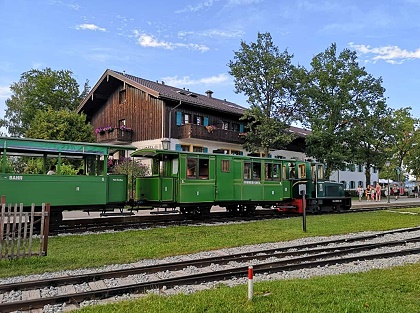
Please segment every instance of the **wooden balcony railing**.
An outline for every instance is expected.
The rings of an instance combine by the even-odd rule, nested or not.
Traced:
[[[222,128],[209,129],[205,126],[193,124],[187,124],[178,126],[178,139],[191,138],[201,139],[208,140],[224,142],[233,143],[237,143],[241,144],[244,143],[244,139],[239,131],[228,130],[220,129]]]
[[[97,142],[116,143],[114,144],[132,142],[132,132],[130,131],[124,131],[119,129],[115,129],[111,132],[105,131],[96,134],[97,138]]]

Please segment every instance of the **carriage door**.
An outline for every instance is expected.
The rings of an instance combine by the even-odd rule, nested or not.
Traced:
[[[227,200],[232,200],[234,197],[234,185],[233,181],[234,173],[233,169],[232,158],[228,157],[222,157],[216,156],[216,193],[215,197],[216,201]]]
[[[162,161],[160,161],[160,177],[161,195],[160,200],[165,202],[169,201],[173,201],[174,197],[174,178],[172,177],[173,171],[178,171],[178,159],[171,160],[166,158]],[[168,156],[163,156],[166,157]]]

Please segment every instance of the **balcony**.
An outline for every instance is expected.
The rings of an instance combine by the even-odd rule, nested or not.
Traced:
[[[106,131],[100,132],[96,134],[96,138],[98,143],[109,143],[116,144],[127,143],[131,143],[132,141],[132,132],[130,131],[124,131],[120,129],[117,128],[110,132]]]
[[[222,142],[242,144],[244,143],[244,138],[240,135],[240,131],[226,130],[219,128],[211,129],[207,129],[206,126],[199,125],[193,124],[187,124],[178,126],[178,139],[192,138],[197,139],[209,140]]]

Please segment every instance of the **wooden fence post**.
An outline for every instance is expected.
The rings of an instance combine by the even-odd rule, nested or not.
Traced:
[[[45,214],[45,218],[44,222],[45,224],[43,234],[44,240],[43,244],[43,248],[44,256],[47,256],[48,242],[49,230],[50,212],[50,203],[47,203],[46,206]],[[43,210],[42,210],[44,213],[44,203],[43,206]]]

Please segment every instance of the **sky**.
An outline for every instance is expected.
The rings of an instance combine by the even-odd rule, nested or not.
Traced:
[[[365,67],[368,73],[377,78],[382,78],[388,106],[394,108],[411,107],[413,117],[420,117],[420,0],[181,0],[122,0],[118,1],[100,0],[0,0],[0,118],[4,117],[6,107],[5,100],[11,97],[10,85],[19,81],[22,73],[35,69],[71,70],[81,89],[86,81],[93,87],[108,68],[153,81],[163,81],[168,85],[189,89],[194,92],[204,94],[206,90],[212,89],[214,98],[224,99],[247,107],[245,95],[235,93],[233,78],[229,73],[228,62],[234,59],[234,52],[240,51],[240,44],[256,42],[258,33],[270,33],[274,43],[279,49],[293,55],[292,64],[310,68],[311,59],[336,42],[338,52],[348,49],[357,52],[359,65]]]

